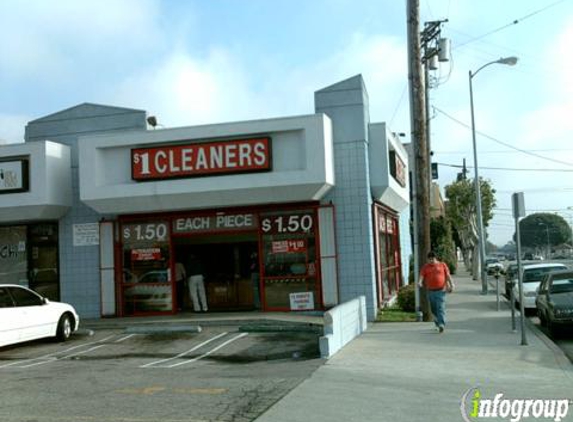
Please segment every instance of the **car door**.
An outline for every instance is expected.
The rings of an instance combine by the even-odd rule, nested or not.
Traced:
[[[18,310],[19,317],[21,320],[19,341],[26,341],[49,336],[50,332],[49,330],[51,321],[51,317],[42,297],[35,293],[25,288],[16,286],[12,286],[8,288]]]
[[[3,346],[19,342],[19,338],[21,319],[19,314],[20,310],[16,308],[7,288],[4,287],[0,287],[0,346]]]

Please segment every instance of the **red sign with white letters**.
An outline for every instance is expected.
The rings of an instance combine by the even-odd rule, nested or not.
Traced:
[[[132,173],[132,178],[139,181],[203,176],[223,174],[267,171],[271,171],[271,141],[269,137],[233,140],[213,142],[195,143],[184,145],[173,145],[148,148],[131,149]]]
[[[272,254],[293,253],[302,253],[306,252],[307,248],[305,239],[297,239],[293,240],[288,240],[272,241]]]

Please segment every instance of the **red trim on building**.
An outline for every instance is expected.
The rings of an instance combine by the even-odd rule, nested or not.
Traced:
[[[116,258],[119,262],[116,273],[116,284],[121,292],[120,297],[119,315],[125,314],[125,284],[123,280],[124,266],[122,262],[125,258],[124,239],[125,234],[132,240],[168,242],[169,262],[167,270],[170,274],[169,281],[171,288],[171,310],[162,312],[148,311],[142,313],[136,309],[127,314],[134,315],[170,314],[176,312],[175,265],[175,252],[174,239],[195,238],[206,238],[219,235],[232,236],[242,236],[252,234],[257,244],[260,274],[259,287],[262,309],[266,311],[291,311],[285,296],[289,294],[289,287],[301,286],[295,293],[303,293],[309,291],[316,295],[314,299],[314,309],[324,309],[323,305],[320,260],[320,237],[317,211],[320,206],[317,202],[279,205],[230,208],[226,209],[119,216],[118,221],[120,229],[119,246],[116,250]],[[275,288],[279,297],[274,296],[274,304],[268,302],[266,291],[272,283],[276,283]],[[278,250],[278,242],[286,241],[287,249],[284,253]],[[167,231],[158,228],[160,223],[167,223]],[[314,244],[308,245],[307,235],[312,240]],[[295,256],[305,259],[298,263]],[[309,250],[312,246],[314,255],[310,256]],[[276,305],[277,300],[286,305]],[[269,260],[277,263],[269,265]],[[158,252],[148,256],[156,256]]]
[[[377,292],[378,306],[382,306],[386,302],[398,292],[401,282],[401,272],[402,264],[401,259],[400,242],[399,223],[397,213],[377,203],[373,204],[374,231],[376,264]]]

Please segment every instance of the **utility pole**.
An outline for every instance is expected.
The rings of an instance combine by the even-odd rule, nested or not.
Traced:
[[[430,219],[429,176],[429,163],[426,124],[427,123],[425,93],[425,83],[422,70],[420,40],[419,0],[407,0],[408,51],[410,100],[411,134],[415,173],[413,175],[416,188],[413,207],[416,214],[417,227],[415,227],[415,243],[418,247],[414,250],[419,266],[421,261],[425,261],[427,254],[430,250]],[[430,319],[425,291],[421,291],[419,296],[425,321]],[[414,268],[416,282],[421,268]]]

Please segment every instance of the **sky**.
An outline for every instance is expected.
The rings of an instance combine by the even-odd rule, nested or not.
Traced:
[[[22,142],[26,122],[86,102],[147,110],[164,128],[314,113],[314,91],[358,74],[363,76],[369,96],[371,122],[386,122],[393,131],[407,133],[404,142],[410,142],[406,0],[0,0],[0,32],[3,40],[0,58],[0,143]],[[488,180],[496,191],[497,207],[487,230],[490,242],[502,246],[512,239],[515,224],[511,214],[511,193],[524,192],[526,212],[555,212],[573,226],[573,84],[569,81],[573,70],[573,0],[420,0],[420,22],[446,20],[440,34],[451,41],[451,59],[432,72],[430,93],[432,161],[439,163],[439,184],[443,187],[454,182],[465,157],[471,179],[474,175],[468,73],[502,57],[515,56],[519,59],[515,66],[492,64],[472,77],[473,85],[479,175]]]

